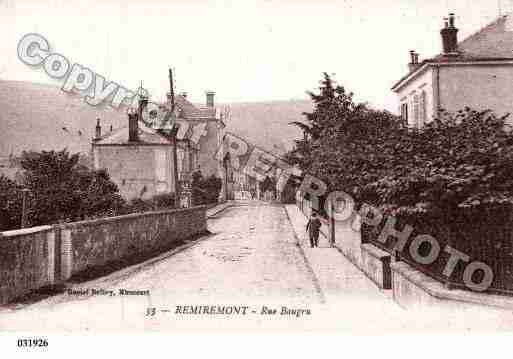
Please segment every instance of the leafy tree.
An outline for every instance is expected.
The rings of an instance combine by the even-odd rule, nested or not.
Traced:
[[[305,136],[302,140],[298,140],[294,150],[287,154],[286,158],[289,163],[299,166],[302,171],[323,180],[328,186],[328,190],[343,190],[354,192],[363,184],[378,177],[377,171],[384,165],[378,158],[380,154],[374,150],[376,145],[387,141],[386,137],[400,137],[403,131],[397,117],[385,111],[379,111],[368,108],[365,104],[354,103],[353,93],[349,92],[342,86],[335,84],[328,74],[325,73],[318,93],[309,93],[314,105],[314,110],[310,113],[304,113],[306,119],[305,123],[296,122],[292,123],[304,130]]]
[[[416,213],[428,213],[442,214],[448,219],[465,211],[492,209],[502,210],[513,207],[513,136],[506,123],[507,116],[499,117],[489,111],[480,112],[467,108],[455,114],[445,112],[441,113],[439,118],[428,124],[420,131],[410,131],[400,143],[395,144],[397,150],[403,154],[400,159],[395,158],[394,170],[384,174],[381,179],[368,184],[364,189],[370,197],[374,197],[377,204],[388,207],[393,211]]]
[[[31,196],[29,216],[30,224],[37,225],[55,223],[61,221],[74,221],[93,217],[113,215],[119,212],[124,204],[124,200],[119,195],[117,186],[110,179],[108,174],[105,170],[93,171],[79,163],[80,158],[79,154],[71,154],[66,150],[60,151],[23,152],[20,163],[24,171],[24,179],[25,185],[30,191]]]
[[[499,117],[489,111],[478,111],[466,108],[453,114],[441,110],[438,118],[427,124],[420,130],[407,128],[394,116],[387,112],[369,109],[366,105],[352,103],[352,94],[347,94],[343,88],[334,85],[326,73],[319,94],[310,94],[315,105],[312,113],[306,114],[307,140],[298,141],[296,148],[289,155],[304,171],[324,181],[328,186],[328,191],[339,190],[345,191],[352,195],[358,204],[366,202],[379,206],[394,214],[405,213],[413,215],[426,214],[442,216],[448,221],[462,214],[487,210],[503,211],[513,207],[513,133],[506,123],[507,116]]]

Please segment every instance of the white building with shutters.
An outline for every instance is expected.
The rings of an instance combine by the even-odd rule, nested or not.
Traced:
[[[457,36],[458,30],[455,25],[455,16],[451,14],[445,21],[445,25],[441,32],[443,48],[442,54],[419,62],[417,53],[411,51],[410,71],[393,86],[392,90],[397,94],[400,105],[400,111],[403,121],[411,127],[419,128],[436,118],[439,110],[443,109],[452,112],[456,112],[468,106],[477,110],[491,109],[499,116],[509,113],[513,113],[513,15],[500,16],[498,19],[463,41],[459,42]]]

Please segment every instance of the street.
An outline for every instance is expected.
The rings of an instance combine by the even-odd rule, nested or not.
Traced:
[[[283,205],[247,201],[228,208],[212,216],[207,222],[211,234],[146,262],[85,283],[73,283],[66,292],[32,303],[0,310],[0,330],[121,330],[229,329],[250,328],[291,329],[340,329],[362,331],[433,329],[471,329],[473,322],[482,329],[490,324],[495,330],[510,323],[493,312],[480,311],[478,318],[466,317],[469,313],[451,313],[451,319],[443,313],[417,313],[404,310],[398,306],[337,251],[329,247],[325,239],[321,239],[319,248],[312,249],[306,246],[306,239],[291,211]]]

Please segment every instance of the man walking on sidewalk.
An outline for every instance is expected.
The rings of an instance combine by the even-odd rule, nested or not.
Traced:
[[[312,248],[314,247],[318,247],[319,231],[320,233],[321,222],[317,216],[318,215],[314,212],[309,220],[306,227],[306,230],[309,234],[310,243]]]

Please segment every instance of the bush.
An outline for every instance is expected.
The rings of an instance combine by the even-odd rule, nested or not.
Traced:
[[[2,175],[0,177],[0,231],[2,231],[20,228],[22,212],[22,186]]]
[[[480,112],[467,108],[452,114],[441,110],[439,117],[420,130],[405,128],[398,118],[386,112],[369,109],[363,104],[354,104],[351,93],[347,94],[343,87],[335,85],[326,74],[319,94],[311,94],[315,111],[306,114],[307,122],[300,125],[308,135],[308,139],[299,141],[295,149],[287,156],[291,161],[299,165],[303,171],[324,181],[328,186],[328,192],[342,190],[353,196],[358,205],[367,202],[381,207],[391,214],[408,213],[412,215],[426,213],[445,216],[448,220],[462,211],[476,213],[483,209],[498,211],[513,208],[513,135],[506,124],[507,116],[499,117],[489,111]]]
[[[79,154],[70,154],[65,150],[60,151],[24,152],[19,159],[19,163],[23,170],[23,184],[18,184],[4,176],[0,176],[0,231],[19,228],[21,224],[22,200],[22,188],[28,188],[27,205],[28,226],[33,226],[114,216],[132,213],[175,208],[175,194],[159,194],[148,200],[135,199],[127,203],[120,195],[116,184],[112,182],[106,170],[100,170],[94,171],[82,164]]]
[[[111,181],[107,172],[103,170],[94,171],[80,164],[80,154],[70,154],[65,150],[61,151],[23,152],[19,161],[23,170],[24,186],[29,189],[28,214],[28,220],[31,226],[56,223],[63,221],[75,221],[104,216],[115,215],[121,210],[125,203],[119,194],[116,184]]]
[[[370,182],[361,188],[368,200],[385,208],[392,214],[411,214],[420,213],[442,214],[449,220],[463,212],[478,215],[481,210],[499,211],[513,208],[513,136],[505,123],[506,117],[498,117],[490,111],[478,112],[468,108],[455,114],[441,113],[441,117],[426,125],[422,131],[409,131],[403,135],[400,142],[387,144],[389,148],[393,145],[395,150],[403,154],[400,158],[389,159],[388,163],[394,164],[391,168],[382,170],[380,179]]]
[[[193,205],[200,205],[217,203],[222,186],[222,180],[216,176],[212,175],[204,179],[200,171],[196,171],[193,175],[193,178],[191,186],[192,188],[192,199]]]
[[[513,272],[511,235],[513,227],[513,133],[506,123],[508,115],[500,117],[489,111],[477,111],[467,107],[455,113],[440,111],[437,118],[419,130],[404,127],[399,119],[386,112],[373,110],[362,104],[355,104],[342,87],[335,85],[326,74],[319,94],[311,94],[315,105],[313,113],[307,113],[306,123],[296,123],[307,135],[288,156],[292,163],[298,164],[303,171],[325,182],[328,187],[327,192],[345,191],[355,199],[356,204],[369,203],[381,209],[386,218],[391,215],[397,219],[397,229],[407,224],[413,227],[415,232],[410,239],[419,233],[432,235],[443,245],[448,244],[477,260],[487,262],[497,276],[491,288],[513,290],[511,276]],[[393,239],[382,245],[376,241],[383,223],[379,227],[362,226],[362,239],[391,250]],[[421,269],[438,278],[441,274],[441,261]],[[461,281],[461,267],[451,280]],[[403,258],[409,259],[407,250]]]
[[[164,194],[159,194],[154,196],[151,201],[157,209],[170,209],[175,208],[175,197],[174,193],[166,193]]]
[[[175,208],[175,197],[174,193],[165,193],[156,195],[149,199],[135,198],[129,201],[122,209],[121,214],[141,213],[144,212],[162,210],[171,209]]]

